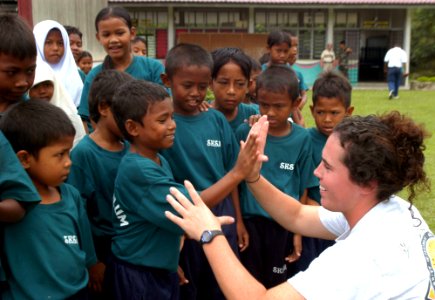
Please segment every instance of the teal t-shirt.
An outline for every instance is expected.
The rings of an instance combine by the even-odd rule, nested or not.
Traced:
[[[250,116],[258,114],[253,105],[246,104],[244,103],[240,103],[238,107],[238,112],[236,118],[229,122],[230,125],[234,133],[235,131],[236,133],[237,128],[247,120],[248,120]]]
[[[306,189],[316,185],[317,183],[313,174],[314,167],[312,159],[312,148],[310,138],[306,129],[296,124],[292,123],[292,131],[286,136],[280,137],[276,137],[268,135],[264,152],[269,158],[268,162],[264,163],[261,170],[261,175],[269,181],[281,191],[299,200]],[[255,216],[261,216],[271,219],[270,215],[261,207],[247,187],[246,183],[241,184],[240,198],[241,208],[243,217],[247,218]],[[245,140],[249,132],[250,128],[248,124],[242,124],[236,132],[236,137],[241,140]]]
[[[84,84],[86,78],[86,74],[80,69],[78,67],[78,72],[81,79]]]
[[[194,116],[185,116],[178,114],[174,114],[174,118],[177,125],[174,144],[171,148],[161,151],[162,155],[166,158],[170,165],[176,182],[183,183],[185,179],[190,180],[198,191],[204,190],[214,184],[224,176],[234,165],[238,155],[239,147],[232,130],[226,118],[219,111],[212,109]],[[234,217],[234,207],[229,197],[211,209],[217,215],[230,215]]]
[[[112,219],[112,208],[114,184],[120,162],[124,155],[128,152],[129,144],[126,143],[123,150],[115,152],[104,149],[97,145],[89,136],[85,136],[74,148],[71,153],[72,166],[68,177],[67,182],[77,188],[85,201],[87,213],[89,217],[93,236],[113,236]]]
[[[12,199],[24,203],[26,208],[32,207],[40,202],[40,197],[36,189],[24,168],[23,168],[9,142],[0,130],[0,201],[6,199]]]
[[[137,56],[133,56],[132,63],[124,71],[129,74],[136,79],[140,79],[156,83],[163,85],[160,76],[164,72],[164,68],[163,64],[159,61],[155,59],[147,57]],[[102,63],[94,68],[87,74],[82,93],[80,105],[78,111],[79,115],[85,120],[89,120],[89,113],[88,98],[91,86],[94,79],[102,70]]]
[[[316,168],[319,164],[320,164],[322,156],[322,152],[327,140],[328,136],[325,135],[318,131],[317,128],[310,128],[306,130],[308,130],[311,140],[313,147],[312,146],[313,152],[313,161]],[[317,185],[308,189],[308,197],[316,201],[320,204],[320,197],[319,184],[317,181]]]
[[[180,250],[180,239],[183,234],[183,230],[165,217],[164,211],[175,211],[166,199],[170,187],[175,187],[187,196],[187,191],[184,186],[175,182],[171,169],[165,158],[159,155],[161,166],[153,161],[138,154],[129,152],[125,156],[120,163],[118,175],[115,182],[113,209],[114,213],[112,219],[115,233],[112,242],[112,251],[115,256],[122,260],[134,265],[158,268],[176,272],[177,270]]]
[[[4,255],[9,270],[7,280],[9,288],[2,293],[3,299],[65,299],[75,294],[87,286],[88,280],[87,267],[97,263],[89,224],[80,194],[75,188],[67,184],[61,184],[59,188],[61,198],[59,202],[51,204],[39,204],[26,214],[25,218],[17,223],[5,225],[4,230]]]

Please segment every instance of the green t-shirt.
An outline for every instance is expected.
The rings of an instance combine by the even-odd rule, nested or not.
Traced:
[[[160,76],[164,72],[164,68],[163,64],[159,61],[155,59],[147,57],[137,56],[133,56],[133,59],[131,63],[124,71],[129,74],[136,79],[140,79],[156,83],[163,85]],[[94,79],[102,70],[102,64],[95,67],[87,74],[82,92],[80,105],[78,111],[79,115],[85,120],[89,120],[89,113],[88,98],[91,86]]]
[[[317,183],[313,174],[314,167],[312,159],[312,150],[310,138],[306,129],[296,124],[292,123],[292,130],[289,135],[281,137],[276,137],[268,135],[264,152],[269,157],[269,161],[263,164],[261,171],[261,175],[269,181],[281,191],[299,200],[306,189],[313,186]],[[243,217],[261,216],[271,219],[269,215],[258,203],[247,187],[245,182],[241,184],[240,198],[241,208]],[[241,140],[245,140],[248,134],[250,129],[249,125],[245,124],[240,126],[236,133],[236,137]]]
[[[240,103],[238,107],[238,112],[236,118],[229,122],[230,125],[234,133],[235,131],[236,133],[237,128],[247,120],[248,120],[250,116],[258,114],[259,113],[255,110],[254,106],[248,104],[242,103]]]
[[[88,280],[87,267],[96,263],[96,257],[93,245],[90,228],[83,202],[78,191],[73,187],[67,184],[59,185],[60,201],[52,204],[39,204],[26,214],[25,218],[17,223],[5,225],[4,230],[4,256],[8,267],[7,280],[9,288],[2,293],[3,299],[65,299],[75,294],[87,286]]]
[[[8,141],[0,130],[0,201],[6,199],[13,199],[17,201],[22,202],[28,207],[32,207],[40,202],[40,197],[37,191],[27,173],[22,166]]]
[[[68,177],[67,182],[77,188],[85,201],[93,235],[98,236],[113,236],[112,219],[112,208],[114,184],[118,169],[119,164],[124,155],[128,152],[129,144],[126,143],[123,150],[115,152],[104,149],[97,145],[89,136],[85,136],[74,148],[71,153],[72,166]]]
[[[153,161],[138,154],[129,152],[124,157],[119,166],[119,171],[115,183],[113,206],[114,213],[112,219],[115,233],[112,242],[112,252],[116,257],[133,265],[158,268],[176,272],[178,264],[180,249],[180,239],[183,233],[182,229],[166,218],[164,212],[169,211],[175,212],[171,205],[166,200],[170,187],[175,187],[187,196],[187,191],[184,186],[175,182],[168,162],[160,155],[161,166]]]
[[[316,168],[319,164],[320,164],[322,156],[322,152],[325,145],[328,137],[317,130],[317,128],[309,128],[308,130],[311,140],[313,147],[312,146],[313,152],[313,161]],[[308,189],[308,197],[316,201],[320,204],[320,195],[318,179],[317,180],[317,185],[314,187]]]

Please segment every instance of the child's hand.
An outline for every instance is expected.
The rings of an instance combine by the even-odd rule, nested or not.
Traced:
[[[180,266],[178,266],[177,272],[179,279],[179,285],[184,285],[189,283],[189,282],[186,278],[184,272]]]
[[[244,120],[245,123],[249,123],[247,124],[251,127],[260,119],[261,115],[259,114],[255,115],[251,115],[247,120]]]
[[[267,156],[264,155],[264,150],[267,134],[268,127],[267,116],[262,116],[259,120],[251,129],[246,142],[241,141],[240,150],[236,163],[233,169],[235,173],[243,179],[250,181],[252,181],[258,178],[262,163],[262,162],[267,161]]]
[[[198,108],[200,112],[203,112],[208,111],[209,108],[212,107],[207,101],[203,101],[199,106]]]
[[[243,220],[238,220],[237,223],[237,231],[238,241],[239,251],[242,252],[249,246],[249,235],[243,222]]]
[[[303,127],[305,127],[305,123],[304,118],[302,114],[300,109],[298,108],[297,108],[293,110],[292,114],[292,118],[294,122],[295,123]]]
[[[302,236],[298,234],[294,234],[293,239],[293,249],[292,253],[288,255],[285,259],[288,263],[292,263],[296,261],[300,258],[302,251]]]
[[[88,287],[95,292],[102,292],[103,286],[104,276],[106,267],[104,263],[100,262],[97,262],[97,263],[90,267],[89,270],[89,280]]]

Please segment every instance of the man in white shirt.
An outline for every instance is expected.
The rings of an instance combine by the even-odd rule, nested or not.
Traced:
[[[320,64],[323,69],[323,71],[329,71],[333,70],[334,66],[334,62],[336,58],[332,47],[332,43],[328,43],[326,46],[326,48],[321,54]]]
[[[394,47],[387,51],[384,60],[385,63],[384,70],[387,74],[387,78],[389,93],[389,99],[399,99],[398,93],[402,78],[408,76],[408,73],[406,71],[406,64],[408,60],[407,53],[396,44]]]

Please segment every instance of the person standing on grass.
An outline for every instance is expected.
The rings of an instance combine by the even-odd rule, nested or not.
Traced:
[[[332,71],[334,67],[335,55],[334,51],[333,50],[332,43],[327,43],[326,47],[321,54],[320,64],[324,72],[331,71]]]
[[[341,40],[339,44],[339,49],[337,57],[338,65],[338,69],[348,80],[349,78],[348,72],[349,66],[349,57],[352,53],[352,49],[346,46],[345,40]]]
[[[327,249],[303,272],[297,274],[286,282],[268,290],[248,273],[232,253],[225,239],[218,235],[211,239],[210,233],[220,229],[221,224],[232,223],[232,218],[216,218],[203,203],[191,184],[185,182],[194,205],[175,189],[171,189],[167,199],[181,217],[176,216],[169,212],[165,213],[168,218],[184,229],[191,238],[202,241],[204,252],[227,299],[431,299],[435,294],[434,262],[435,258],[435,237],[413,203],[418,190],[429,189],[429,181],[424,170],[424,139],[429,135],[421,126],[397,111],[380,116],[376,115],[348,117],[335,127],[323,150],[322,161],[314,173],[320,180],[321,206],[306,206],[281,192],[260,175],[261,161],[266,160],[262,155],[268,126],[264,119],[254,125],[249,139],[256,139],[258,147],[242,146],[238,161],[243,160],[245,168],[238,168],[243,171],[238,175],[250,182],[249,187],[263,208],[278,222],[289,230],[310,236],[337,240],[336,244]],[[409,191],[408,202],[394,195],[406,187]]]
[[[384,72],[387,73],[387,79],[389,92],[388,99],[397,99],[399,98],[398,94],[400,85],[403,77],[409,76],[406,70],[406,64],[408,60],[407,54],[399,45],[395,44],[394,47],[387,51],[384,60]]]

